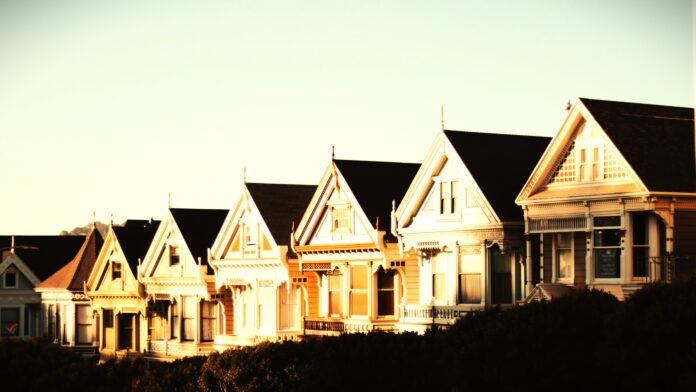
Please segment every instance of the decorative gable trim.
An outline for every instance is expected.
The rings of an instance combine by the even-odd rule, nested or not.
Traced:
[[[13,264],[34,286],[38,286],[41,281],[21,259],[18,255],[13,253],[4,260],[0,265],[0,276]],[[0,281],[0,286],[2,283]]]

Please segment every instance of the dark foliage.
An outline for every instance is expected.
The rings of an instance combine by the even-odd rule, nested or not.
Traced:
[[[147,391],[198,391],[438,390],[451,391],[484,390],[545,390],[558,388],[640,390],[650,387],[662,390],[696,390],[696,281],[649,285],[622,304],[606,292],[580,291],[558,300],[528,305],[503,311],[496,309],[473,313],[459,321],[448,330],[430,331],[424,335],[383,333],[357,334],[312,339],[299,343],[265,344],[167,363],[151,362],[140,359],[96,365],[69,351],[43,341],[0,340],[0,374],[6,386],[24,390]]]

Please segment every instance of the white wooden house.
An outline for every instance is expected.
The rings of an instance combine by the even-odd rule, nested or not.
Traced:
[[[226,314],[230,327],[216,335],[216,347],[222,348],[232,346],[245,345],[267,340],[271,341],[296,339],[303,334],[302,317],[308,314],[308,308],[317,306],[316,277],[302,277],[297,257],[290,247],[290,236],[293,224],[300,220],[316,188],[311,185],[245,183],[239,198],[230,211],[212,248],[210,263],[215,270],[216,286],[219,292],[233,299],[233,314]]]
[[[403,254],[417,256],[420,286],[417,304],[405,305],[399,328],[410,330],[422,330],[433,325],[448,325],[470,310],[495,305],[507,305],[523,299],[524,275],[523,260],[523,213],[514,203],[516,194],[551,138],[502,134],[450,131],[439,132],[430,148],[424,161],[395,213],[392,229],[401,242]]]
[[[165,217],[159,227],[141,264],[138,274],[138,280],[143,286],[146,309],[146,327],[142,334],[146,342],[144,346],[147,356],[168,358],[204,354],[213,351],[214,337],[226,328],[224,316],[232,311],[230,299],[216,292],[215,278],[212,268],[208,262],[208,252],[218,234],[228,210],[169,208]]]

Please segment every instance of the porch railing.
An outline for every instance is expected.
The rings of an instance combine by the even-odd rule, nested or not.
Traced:
[[[305,334],[311,334],[311,331],[315,331],[332,334],[341,333],[367,333],[377,329],[384,330],[392,330],[396,319],[386,320],[367,320],[363,321],[359,320],[338,320],[323,318],[306,318],[304,321]]]
[[[404,320],[402,320],[406,323],[425,324],[443,324],[447,325],[452,324],[458,319],[463,317],[467,314],[472,311],[472,309],[459,306],[442,306],[420,305],[406,305],[403,310]]]
[[[661,281],[668,283],[679,277],[692,277],[696,276],[696,259],[690,256],[668,255],[663,256],[635,258],[633,262],[633,274],[634,280],[644,283]]]

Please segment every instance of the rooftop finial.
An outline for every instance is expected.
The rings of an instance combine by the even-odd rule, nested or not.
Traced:
[[[15,253],[15,237],[13,234],[11,237],[11,242],[10,253],[13,254]]]
[[[245,166],[243,169],[243,183],[246,184],[247,180],[247,174],[246,176],[247,170]]]
[[[565,108],[565,111],[569,111],[571,108],[572,107],[571,100],[568,100]]]
[[[335,159],[335,146],[332,145],[331,150],[331,160],[334,161]]]
[[[113,226],[113,213],[110,213],[110,225]]]
[[[171,192],[169,192],[168,195],[168,208],[171,208]]]
[[[445,105],[441,104],[441,131],[443,131],[443,133],[445,129],[444,112],[444,106]]]
[[[93,219],[92,224],[93,228],[96,228],[96,211],[93,211]]]

